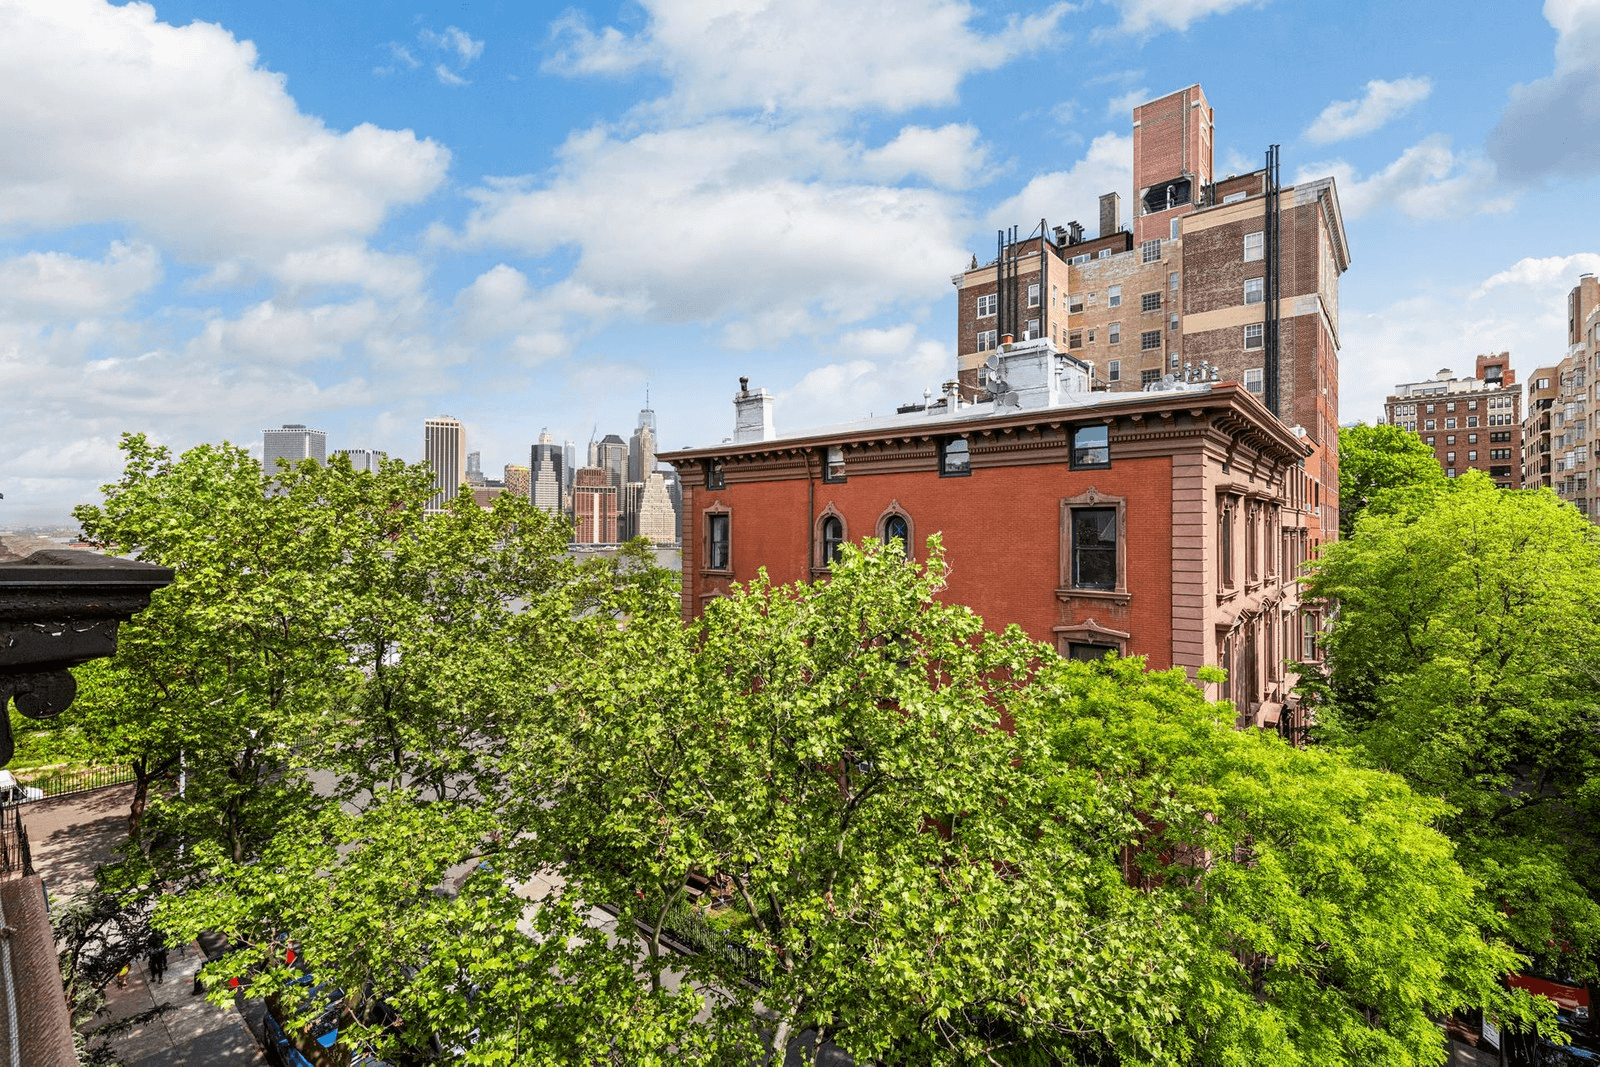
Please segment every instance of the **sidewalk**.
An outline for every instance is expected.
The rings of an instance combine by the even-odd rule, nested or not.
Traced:
[[[121,1021],[166,1004],[168,1010],[109,1038],[94,1038],[90,1044],[104,1043],[115,1049],[127,1067],[202,1067],[253,1067],[269,1063],[237,1010],[217,1007],[191,992],[193,977],[203,958],[198,946],[191,944],[170,954],[168,970],[163,983],[151,984],[145,962],[141,960],[129,975],[126,988],[107,987],[108,1010],[89,1025],[94,1028]]]
[[[204,956],[193,944],[173,948],[165,981],[157,986],[150,984],[145,960],[139,960],[130,973],[126,988],[107,987],[107,1010],[88,1023],[86,1029],[99,1029],[169,1004],[166,1011],[118,1033],[91,1040],[91,1045],[110,1045],[128,1067],[254,1067],[268,1063],[237,1009],[216,1007],[191,993],[193,976]],[[29,835],[34,866],[52,897],[63,898],[93,886],[95,867],[116,860],[115,847],[126,839],[128,811],[134,789],[131,783],[24,805],[21,813]]]

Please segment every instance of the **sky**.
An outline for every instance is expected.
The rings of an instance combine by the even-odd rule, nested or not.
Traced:
[[[886,412],[954,376],[955,273],[993,249],[996,227],[1081,220],[1094,233],[1099,193],[1131,195],[1131,106],[1198,81],[1216,110],[1218,174],[1254,169],[1277,142],[1286,180],[1335,176],[1353,255],[1341,289],[1341,422],[1376,419],[1390,385],[1471,369],[1475,353],[1508,350],[1521,376],[1564,355],[1565,295],[1584,271],[1600,271],[1600,0],[1311,4],[1289,0],[1091,0],[1057,4],[934,0],[614,0],[581,7],[502,2],[0,0],[0,528],[60,523],[120,472],[119,436],[137,431],[177,450],[224,439],[260,452],[262,428],[297,422],[327,430],[329,448],[375,448],[420,461],[424,417],[455,415],[488,473],[526,460],[541,431],[584,444],[595,432],[628,435],[649,392],[663,452],[728,436],[739,376],[774,393],[780,432]]]

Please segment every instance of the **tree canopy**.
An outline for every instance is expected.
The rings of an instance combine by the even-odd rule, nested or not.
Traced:
[[[132,869],[167,889],[154,922],[180,938],[219,929],[234,950],[207,970],[218,999],[232,975],[313,1022],[325,1006],[305,990],[343,990],[342,1032],[396,1060],[443,1058],[471,1064],[760,1062],[764,1049],[832,1042],[865,1062],[1034,1064],[1440,1063],[1439,1014],[1492,1004],[1505,1017],[1533,1019],[1531,1002],[1498,981],[1518,960],[1499,936],[1504,920],[1433,825],[1449,811],[1388,773],[1233,727],[1233,708],[1208,702],[1182,671],[1147,673],[1139,659],[1081,664],[940,599],[946,570],[936,537],[920,563],[871,543],[844,551],[825,583],[740,586],[684,626],[675,581],[634,548],[610,564],[572,564],[560,524],[510,496],[485,511],[463,495],[440,515],[424,516],[425,471],[391,463],[376,475],[308,464],[267,477],[239,449],[204,447],[177,457],[130,437],[128,472],[99,508],[80,509],[86,533],[179,571],[88,691],[86,734],[113,735],[122,715],[154,767],[178,754],[188,779],[181,795],[157,788]]]
[[[1320,735],[1372,765],[1398,772],[1419,792],[1449,805],[1441,826],[1457,842],[1460,859],[1482,885],[1481,898],[1506,913],[1512,937],[1526,952],[1594,977],[1600,957],[1600,660],[1600,538],[1590,521],[1548,491],[1503,492],[1480,473],[1457,479],[1453,492],[1400,499],[1390,513],[1362,516],[1352,537],[1329,547],[1312,580],[1311,592],[1339,606],[1324,641],[1329,665]]]
[[[1367,509],[1385,510],[1395,498],[1396,493],[1424,487],[1441,488],[1447,480],[1434,452],[1417,434],[1390,424],[1368,425],[1360,423],[1342,428],[1339,433],[1340,493],[1340,537],[1350,537],[1359,516]]]

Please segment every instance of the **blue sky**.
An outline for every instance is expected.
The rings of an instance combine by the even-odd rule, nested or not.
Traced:
[[[1218,173],[1257,167],[1267,144],[1280,142],[1286,178],[1336,175],[1354,258],[1342,284],[1342,419],[1373,418],[1388,387],[1507,348],[1521,373],[1562,356],[1565,294],[1582,271],[1600,271],[1600,0],[1550,0],[1545,4],[1315,4],[1275,0],[1089,0],[1076,4],[970,4],[946,0],[658,0],[588,5],[207,1],[114,5],[97,0],[0,1],[0,526],[56,522],[118,472],[117,435],[137,429],[177,448],[224,438],[260,449],[260,428],[297,421],[328,429],[331,447],[375,447],[418,460],[423,417],[446,412],[462,419],[487,471],[525,460],[542,427],[574,441],[631,428],[648,384],[665,449],[719,440],[731,430],[731,396],[741,374],[777,393],[780,430],[884,411],[953,375],[953,273],[992,247],[997,225],[1097,221],[1097,194],[1131,189],[1130,105],[1199,81],[1217,111]]]

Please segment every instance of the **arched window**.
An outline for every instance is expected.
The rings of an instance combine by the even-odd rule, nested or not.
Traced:
[[[822,522],[822,560],[823,566],[829,566],[835,561],[844,542],[844,529],[841,520],[836,516],[827,516]]]
[[[909,550],[910,535],[908,522],[905,516],[898,514],[892,514],[884,521],[883,534],[883,540],[886,544],[898,540],[901,554],[907,554]]]

